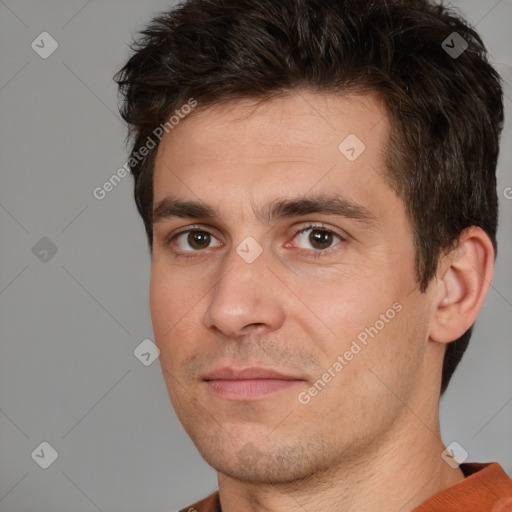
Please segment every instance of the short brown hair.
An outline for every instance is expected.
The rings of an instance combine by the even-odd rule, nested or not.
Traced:
[[[121,114],[129,126],[133,154],[170,115],[193,96],[201,108],[239,98],[266,99],[301,88],[334,93],[360,92],[377,93],[384,101],[392,124],[387,151],[387,180],[402,199],[413,228],[417,279],[423,293],[435,274],[439,255],[453,247],[462,230],[471,226],[480,226],[492,240],[495,252],[498,208],[495,176],[503,118],[503,96],[499,75],[489,63],[485,46],[476,31],[455,11],[427,0],[230,0],[189,0],[153,19],[132,47],[133,55],[115,77],[123,100]],[[130,160],[130,168],[135,180],[135,202],[144,222],[149,244],[152,249],[153,169],[157,146],[141,161]],[[444,359],[441,389],[443,393],[468,344],[471,334],[471,327],[462,337],[448,345]],[[448,52],[451,47],[463,52],[459,55]]]

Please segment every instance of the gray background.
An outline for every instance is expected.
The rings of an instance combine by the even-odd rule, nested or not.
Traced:
[[[101,201],[93,198],[92,189],[101,186],[126,160],[125,129],[117,112],[116,87],[111,78],[126,60],[131,36],[155,14],[173,4],[167,1],[72,1],[0,0],[0,169],[0,222],[2,237],[0,248],[0,512],[174,511],[215,490],[215,472],[203,462],[172,412],[158,361],[146,367],[132,353],[142,340],[152,337],[148,303],[150,260],[142,225],[132,199],[132,179],[129,175]],[[466,448],[472,461],[497,461],[512,476],[512,315],[511,226],[512,200],[505,199],[505,192],[512,184],[511,82],[512,78],[511,38],[512,1],[454,1],[481,33],[505,82],[507,125],[504,132],[498,178],[501,203],[500,250],[494,282],[475,329],[473,340],[440,406],[444,443],[456,441]],[[48,59],[42,59],[30,46],[42,31],[48,31],[60,46]],[[47,469],[40,468],[30,455],[45,440],[58,452],[58,459]],[[33,246],[46,236],[58,249],[54,256],[33,253]]]

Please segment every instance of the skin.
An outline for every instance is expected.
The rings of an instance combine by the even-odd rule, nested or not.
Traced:
[[[403,203],[383,178],[385,149],[389,126],[386,112],[375,95],[336,96],[303,90],[258,105],[246,99],[196,110],[164,137],[158,150],[154,175],[154,205],[167,197],[207,203],[218,213],[218,219],[168,218],[155,223],[151,273],[150,306],[154,332],[167,389],[178,418],[206,461],[217,470],[222,511],[374,510],[407,512],[465,477],[459,468],[453,469],[440,457],[445,447],[440,435],[438,407],[442,362],[446,344],[458,337],[472,324],[484,300],[492,274],[494,257],[489,239],[478,227],[462,232],[458,250],[440,258],[438,273],[425,293],[420,292],[415,276],[412,230]],[[230,399],[214,393],[203,376],[221,366],[270,368],[301,379],[288,387],[255,399]],[[259,207],[277,199],[335,192],[365,207],[375,218],[371,224],[339,216],[315,213],[267,222],[255,215]],[[350,347],[355,338],[397,303],[402,308],[306,405],[298,400]],[[355,134],[367,147],[355,161],[349,161],[337,148],[349,134]],[[248,235],[259,243],[263,252],[249,264],[235,250]],[[326,250],[315,243],[315,227],[298,237],[297,233],[312,222],[336,233]],[[207,238],[199,249],[185,234],[169,242],[169,235],[198,224]],[[330,253],[314,259],[313,255],[331,249]]]

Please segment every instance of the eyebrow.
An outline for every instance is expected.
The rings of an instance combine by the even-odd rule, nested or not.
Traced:
[[[376,226],[377,217],[366,207],[337,194],[335,195],[319,195],[280,199],[265,205],[256,212],[257,219],[269,223],[275,220],[311,214],[322,214],[338,216],[355,220],[369,226]],[[175,218],[183,218],[213,220],[221,221],[220,217],[210,205],[204,203],[167,197],[158,202],[153,210],[152,219],[153,224]]]

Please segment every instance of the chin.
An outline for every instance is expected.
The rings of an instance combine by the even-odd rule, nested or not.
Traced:
[[[230,450],[219,445],[213,447],[211,443],[207,446],[196,445],[205,461],[218,472],[234,479],[251,483],[272,484],[289,484],[307,479],[314,474],[328,469],[330,465],[326,460],[323,453],[318,453],[316,457],[311,457],[311,454],[307,454],[302,446],[293,446],[267,447],[265,450],[251,442],[248,442],[236,451],[232,445]]]

